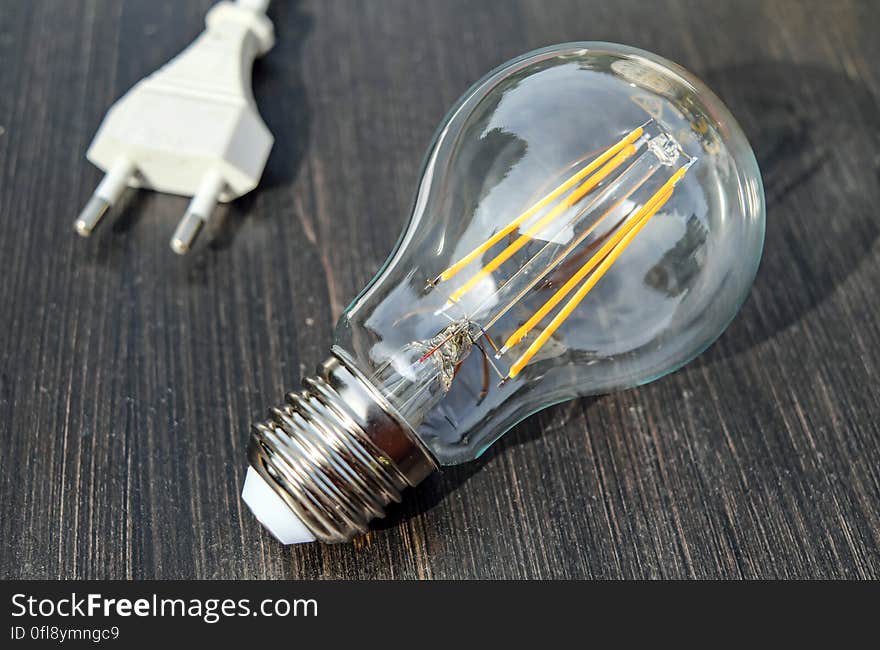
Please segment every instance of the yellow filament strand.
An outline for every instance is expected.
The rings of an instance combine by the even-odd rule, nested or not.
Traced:
[[[666,192],[671,190],[684,173],[685,168],[681,168],[657,190],[632,218],[628,219],[600,249],[558,290],[550,297],[534,315],[505,341],[502,351],[509,349],[520,342],[580,281],[584,279],[609,252],[647,215],[656,212],[658,201],[665,201],[664,196]]]
[[[653,175],[654,169],[644,176],[590,225],[567,245],[564,251],[547,266],[545,273],[549,272],[582,243],[609,216],[613,213],[615,209],[633,194],[636,190],[640,188],[649,177]],[[499,310],[483,325],[483,329],[488,329],[502,317],[532,289],[545,276],[542,274],[537,276],[509,302]],[[516,273],[510,280],[511,281],[516,277]],[[607,239],[606,235],[603,240]],[[496,348],[496,352],[500,351]]]
[[[511,367],[509,374],[510,379],[515,377],[543,346],[555,332],[565,321],[584,298],[630,244],[635,237],[651,218],[666,202],[673,193],[674,188],[670,186],[663,193],[655,203],[653,199],[648,203],[654,203],[652,209],[644,214],[640,220],[605,258],[594,272],[563,307],[525,352]],[[683,175],[687,168],[682,168],[675,176]]]
[[[590,163],[537,202],[531,207],[483,243],[478,246],[460,260],[440,274],[439,280],[444,281],[451,279],[471,262],[491,248],[515,230],[523,223],[594,171],[626,147],[640,138],[644,131],[643,127],[638,127],[617,143],[613,145]]]
[[[546,343],[552,335],[564,322],[629,244],[633,238],[647,222],[652,214],[648,214],[636,228],[630,231],[625,240],[619,243],[617,247],[602,262],[594,274],[589,277],[581,287],[528,348],[524,354],[512,365],[509,374],[510,378],[516,377],[522,369]],[[655,209],[659,209],[666,202],[673,192],[667,192]]]
[[[528,229],[484,267],[476,273],[458,289],[451,294],[451,301],[457,301],[483,278],[491,273],[542,232],[544,228],[593,189],[627,159],[635,153],[636,149],[631,143],[616,155],[598,171],[558,204],[554,209],[549,212]]]

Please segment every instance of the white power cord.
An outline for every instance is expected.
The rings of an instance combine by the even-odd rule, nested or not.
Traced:
[[[218,201],[230,201],[256,188],[274,140],[258,113],[250,87],[251,69],[255,58],[268,52],[274,44],[273,24],[264,13],[270,0],[240,0],[216,4],[206,15],[206,30],[185,50],[153,74],[140,81],[109,109],[87,152],[87,159],[107,173],[74,224],[79,235],[88,236],[109,208],[116,203],[125,187],[142,187],[164,192],[193,197],[171,240],[171,247],[177,254],[186,254]]]

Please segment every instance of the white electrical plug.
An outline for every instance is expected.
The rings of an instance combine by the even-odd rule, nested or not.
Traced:
[[[74,224],[79,235],[88,236],[109,208],[115,204],[126,186],[147,188],[163,192],[193,197],[171,240],[171,248],[180,255],[187,252],[218,201],[230,201],[256,188],[274,140],[258,113],[250,87],[251,70],[254,59],[270,50],[274,43],[273,24],[264,14],[269,0],[240,0],[220,3],[211,8],[206,17],[206,29],[189,47],[153,74],[140,81],[110,108],[87,152],[87,158],[107,173]]]

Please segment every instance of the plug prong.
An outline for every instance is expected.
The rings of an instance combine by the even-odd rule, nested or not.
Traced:
[[[210,216],[225,185],[224,181],[217,172],[210,172],[203,179],[196,194],[191,201],[184,216],[179,223],[171,240],[170,244],[173,251],[180,255],[188,253],[202,228]]]
[[[109,208],[111,203],[94,193],[79,215],[75,223],[75,228],[78,234],[84,237],[88,237]]]
[[[88,237],[110,207],[115,204],[127,184],[128,180],[134,171],[134,167],[127,159],[118,159],[104,177],[74,223],[77,233],[84,237]]]
[[[180,256],[188,253],[204,224],[204,220],[199,216],[188,210],[177,226],[171,241],[171,249]]]

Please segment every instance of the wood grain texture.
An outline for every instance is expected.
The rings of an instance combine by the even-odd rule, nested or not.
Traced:
[[[210,1],[2,0],[0,15],[0,578],[880,578],[880,245],[880,68],[880,6],[875,2],[542,1],[276,0],[271,7],[279,44],[255,69],[255,92],[276,142],[261,188],[222,211],[197,250],[184,260],[175,258],[166,244],[187,201],[145,192],[128,192],[126,202],[88,242],[75,236],[71,222],[100,177],[83,154],[110,102],[185,46],[197,34]],[[336,316],[381,265],[405,222],[423,153],[447,107],[483,73],[512,56],[545,44],[583,39],[619,41],[654,51],[688,67],[717,91],[741,121],[759,156],[768,196],[768,232],[763,266],[743,312],[716,345],[687,368],[639,390],[554,407],[522,423],[478,463],[447,470],[411,492],[378,529],[353,545],[280,547],[265,534],[239,501],[249,425],[326,356]]]

